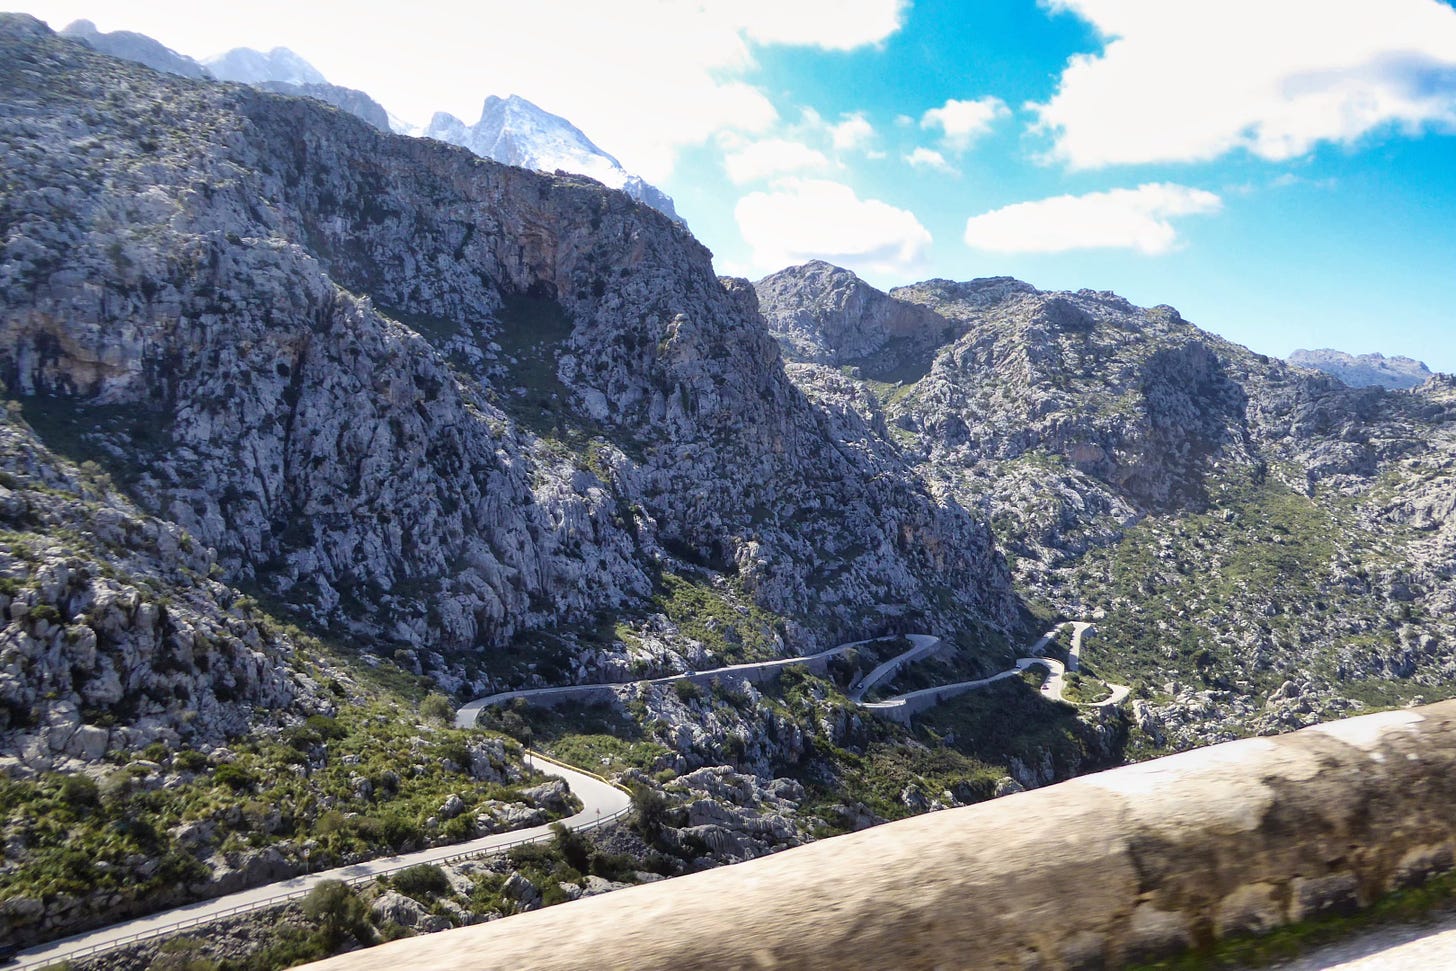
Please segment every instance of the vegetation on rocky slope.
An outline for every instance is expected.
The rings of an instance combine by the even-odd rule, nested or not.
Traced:
[[[757,284],[764,312],[786,355],[800,360],[790,375],[825,408],[854,410],[891,440],[937,489],[986,514],[1026,600],[1068,617],[1098,620],[1101,673],[1135,687],[1133,751],[1143,755],[1261,732],[1283,731],[1364,708],[1446,696],[1456,662],[1452,593],[1456,564],[1449,471],[1456,462],[1456,419],[1447,378],[1404,393],[1352,388],[1250,352],[1195,328],[1169,307],[1139,308],[1107,292],[1044,293],[1012,280],[932,281],[878,295],[845,271],[812,264],[783,271]],[[807,362],[858,359],[889,347],[886,333],[862,322],[908,313],[933,314],[919,334],[933,345],[930,366],[915,383],[887,384],[857,368],[834,372]]]

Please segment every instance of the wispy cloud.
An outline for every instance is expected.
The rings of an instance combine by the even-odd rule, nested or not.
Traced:
[[[963,152],[975,141],[989,133],[997,120],[1011,114],[1006,105],[1000,98],[990,96],[972,100],[949,99],[943,106],[926,111],[919,122],[922,129],[938,129],[942,132],[945,146],[953,151]]]
[[[914,168],[932,170],[954,175],[957,171],[944,157],[940,152],[919,145],[912,151],[903,156],[904,160]]]
[[[964,232],[965,243],[974,248],[1006,253],[1058,253],[1072,250],[1106,248],[1133,250],[1150,256],[1175,250],[1180,241],[1171,218],[1217,212],[1222,206],[1222,199],[1212,192],[1171,183],[1147,183],[1132,189],[1119,189],[1076,196],[1066,195],[1015,204],[969,218]]]

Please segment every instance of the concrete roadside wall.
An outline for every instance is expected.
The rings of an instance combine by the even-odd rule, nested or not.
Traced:
[[[878,702],[866,703],[862,706],[879,717],[894,721],[907,726],[911,725],[913,715],[926,711],[946,701],[975,690],[983,689],[990,683],[1016,676],[1020,671],[1011,670],[980,680],[918,690],[894,699]]]
[[[492,969],[734,968],[829,969],[992,967],[1046,969],[1116,967],[1238,932],[1255,931],[1358,905],[1452,867],[1456,840],[1456,701],[1364,717],[1274,738],[1248,739],[1110,771],[967,808],[926,815],[823,841],[738,865],[599,896],[491,923],[397,942],[312,965],[330,971]]]

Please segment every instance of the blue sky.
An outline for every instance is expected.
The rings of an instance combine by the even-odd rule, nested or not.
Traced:
[[[290,46],[335,82],[367,90],[396,115],[419,124],[439,109],[472,119],[485,95],[517,93],[570,119],[627,166],[673,194],[693,229],[714,251],[721,271],[754,277],[811,257],[830,258],[883,287],[931,277],[1016,276],[1043,288],[1112,289],[1141,304],[1170,303],[1199,325],[1271,355],[1306,346],[1406,354],[1456,373],[1456,11],[1450,0],[829,0],[662,0],[482,2],[468,21],[445,0],[421,0],[403,23],[397,4],[360,0],[345,20],[331,3],[273,0],[226,4],[155,0],[16,0],[55,27],[86,16],[104,30],[136,29],[198,58],[235,46]]]

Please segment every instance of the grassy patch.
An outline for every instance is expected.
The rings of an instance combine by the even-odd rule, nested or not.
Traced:
[[[104,888],[137,900],[161,889],[205,878],[207,869],[173,836],[177,828],[193,823],[213,830],[216,848],[224,852],[273,846],[296,861],[304,839],[315,843],[309,865],[315,869],[362,857],[417,848],[434,839],[446,841],[474,836],[459,825],[433,833],[425,824],[451,793],[458,793],[469,807],[490,799],[519,800],[518,789],[474,781],[469,774],[468,731],[419,728],[412,708],[380,701],[342,707],[337,718],[318,716],[275,736],[259,735],[233,743],[231,761],[215,764],[196,752],[147,751],[161,763],[128,761],[126,754],[98,786],[84,777],[56,775],[0,782],[0,809],[26,850],[23,866],[0,872],[0,897],[45,897],[62,892],[82,896]],[[136,858],[159,861],[153,872],[141,876],[135,871]]]
[[[1009,678],[945,702],[919,716],[917,726],[940,737],[953,739],[955,749],[989,763],[1000,764],[1013,757],[1029,764],[1048,752],[1059,778],[1102,763],[1121,764],[1117,753],[1106,759],[1099,757],[1094,746],[1094,729],[1080,719],[1073,706],[1046,701],[1035,687],[1021,678]]]
[[[1272,690],[1284,674],[1254,670],[1234,659],[1213,633],[1238,616],[1290,637],[1321,619],[1319,604],[1329,603],[1342,577],[1338,574],[1336,537],[1352,534],[1327,508],[1267,477],[1260,481],[1232,476],[1209,483],[1215,506],[1201,513],[1149,518],[1131,529],[1115,547],[1091,551],[1081,568],[1084,599],[1107,606],[1108,616],[1098,624],[1101,640],[1117,649],[1106,651],[1100,665],[1111,680],[1131,683],[1156,671],[1174,672],[1191,680],[1254,679],[1256,690]],[[1269,613],[1248,616],[1255,605],[1269,603]],[[1303,615],[1292,614],[1300,604],[1313,607]]]
[[[778,616],[760,607],[726,583],[714,584],[707,581],[690,579],[670,573],[663,573],[652,604],[675,624],[683,636],[697,640],[724,664],[731,664],[770,659],[778,655],[778,641],[775,636],[783,634],[783,622]]]
[[[671,753],[666,747],[646,738],[642,726],[613,705],[607,704],[565,706],[557,709],[522,704],[506,708],[488,708],[482,714],[480,724],[509,734],[569,764],[604,774],[614,774],[629,768],[655,770],[659,759]]]
[[[1111,696],[1112,690],[1102,681],[1079,672],[1068,672],[1063,679],[1063,699],[1069,702],[1084,704],[1094,704],[1105,700]]]

